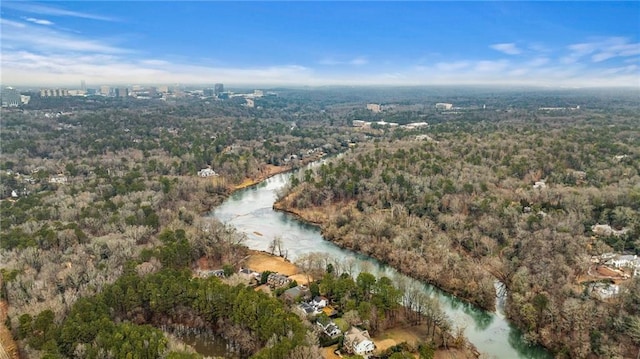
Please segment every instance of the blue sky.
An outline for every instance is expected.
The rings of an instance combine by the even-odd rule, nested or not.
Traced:
[[[7,85],[58,85],[77,86],[84,79],[90,87],[102,84],[209,84],[220,82],[231,85],[428,85],[453,84],[526,85],[561,87],[628,86],[640,87],[640,2],[260,2],[224,2],[118,1],[46,2],[2,1],[1,9],[2,84]]]

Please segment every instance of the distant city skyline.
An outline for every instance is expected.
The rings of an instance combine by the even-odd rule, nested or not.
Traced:
[[[424,85],[501,85],[567,87],[640,87],[640,2],[242,2],[170,2],[150,1],[128,2],[44,2],[4,1],[0,4],[1,80],[3,86],[56,86],[97,88],[101,85],[199,84],[209,88],[219,82],[229,86]]]

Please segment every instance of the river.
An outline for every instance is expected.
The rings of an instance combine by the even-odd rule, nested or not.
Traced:
[[[544,348],[537,346],[529,346],[523,339],[521,332],[506,320],[499,304],[496,313],[484,311],[466,302],[460,300],[432,286],[414,280],[399,273],[394,269],[366,256],[339,247],[323,238],[318,228],[300,221],[292,215],[272,210],[277,192],[288,184],[291,173],[283,173],[270,178],[254,186],[236,192],[212,212],[213,216],[224,223],[228,223],[247,235],[246,245],[251,249],[267,251],[270,241],[276,236],[280,236],[289,259],[294,261],[298,256],[310,252],[325,252],[334,258],[354,258],[357,268],[364,268],[377,276],[385,275],[392,279],[401,277],[408,282],[418,286],[439,300],[441,306],[456,327],[463,327],[466,336],[486,358],[528,358],[535,359],[552,357]]]

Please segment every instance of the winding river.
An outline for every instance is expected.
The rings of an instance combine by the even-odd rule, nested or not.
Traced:
[[[300,255],[310,252],[325,252],[335,259],[354,258],[356,272],[360,267],[379,276],[385,275],[392,279],[402,277],[410,283],[418,286],[431,295],[439,300],[442,308],[457,327],[463,326],[466,336],[486,358],[551,358],[550,354],[541,347],[528,345],[523,339],[521,332],[505,319],[499,300],[497,313],[487,312],[454,297],[432,286],[414,280],[399,273],[394,269],[366,256],[339,247],[328,241],[324,240],[318,228],[300,221],[291,215],[273,210],[272,206],[276,198],[276,192],[288,184],[291,173],[283,173],[270,178],[254,186],[236,192],[212,212],[212,216],[225,223],[232,225],[247,235],[246,245],[251,249],[267,251],[270,241],[276,236],[280,236],[289,259],[294,260]]]

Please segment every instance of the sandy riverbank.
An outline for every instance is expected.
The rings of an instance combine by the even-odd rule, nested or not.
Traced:
[[[281,166],[277,166],[270,164],[266,164],[260,175],[256,178],[245,178],[241,183],[236,185],[231,188],[232,191],[241,189],[252,186],[261,182],[273,176],[290,171],[294,169],[294,167],[290,165]],[[315,155],[316,156],[307,157],[299,162],[301,167],[315,161],[320,160],[325,154]]]
[[[265,165],[265,169],[262,171],[261,175],[256,178],[246,178],[239,184],[232,187],[232,190],[237,190],[252,186],[261,182],[269,178],[278,174],[286,172],[292,170],[291,166],[285,166]]]

